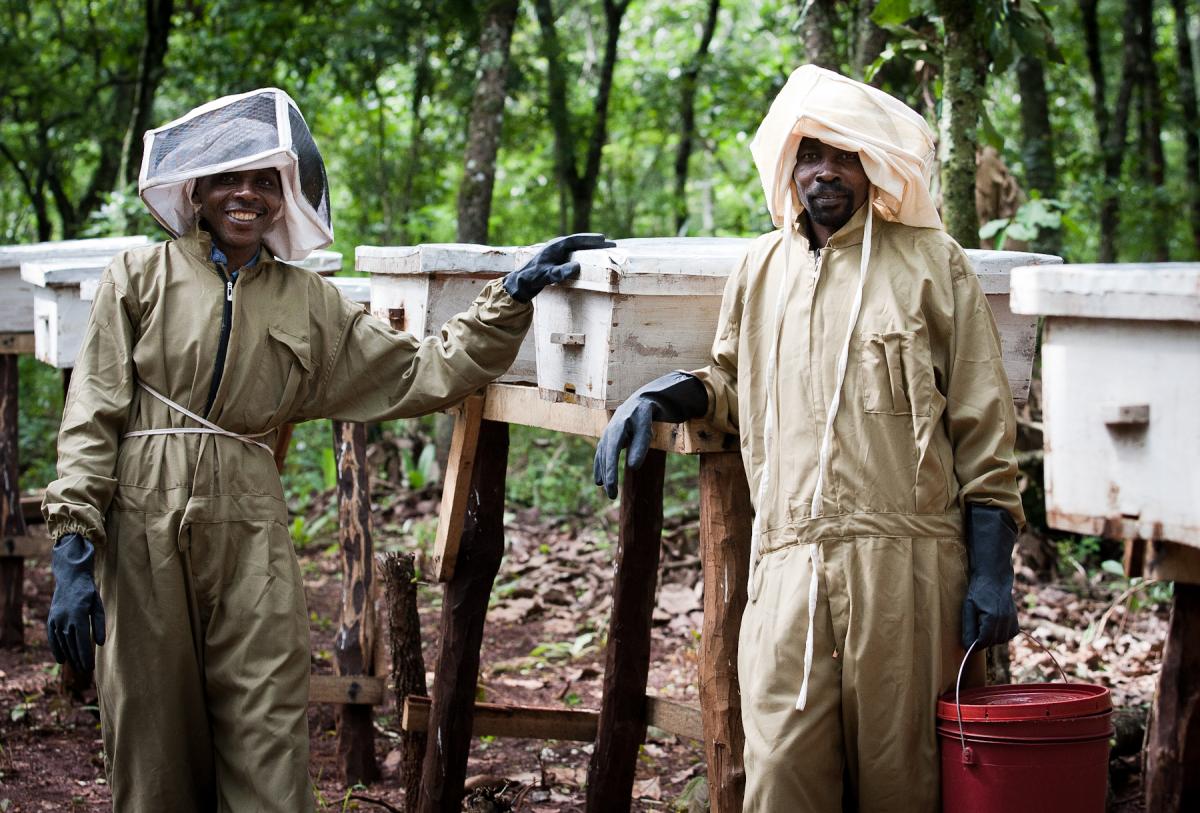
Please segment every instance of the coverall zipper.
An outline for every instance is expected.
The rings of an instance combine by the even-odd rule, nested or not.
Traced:
[[[223,264],[215,263],[216,268],[225,284],[225,295],[223,305],[221,330],[219,338],[218,350],[209,393],[203,414],[206,418],[211,411],[223,374],[228,348],[229,335],[231,330],[232,314],[233,291],[239,272],[234,270],[227,278]]]

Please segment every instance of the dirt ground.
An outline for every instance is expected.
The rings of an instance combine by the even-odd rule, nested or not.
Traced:
[[[598,709],[601,686],[616,515],[603,516],[588,526],[526,514],[510,518],[505,559],[494,591],[483,650],[480,697],[488,701]],[[30,560],[26,572],[26,647],[23,651],[0,650],[0,813],[106,810],[109,804],[94,691],[78,702],[64,695],[42,629],[53,584],[47,562]],[[1018,571],[1023,626],[1053,651],[1072,679],[1107,685],[1118,708],[1131,712],[1150,703],[1160,660],[1167,605],[1146,602],[1151,586],[1129,584],[1113,574],[1046,582],[1023,565]],[[475,811],[582,811],[590,744],[485,738],[474,741],[468,774],[478,786],[463,808]],[[649,683],[651,693],[695,704],[701,602],[694,518],[668,520]],[[321,811],[404,809],[396,746],[398,715],[391,699],[376,711],[376,750],[384,778],[368,787],[347,789],[336,778],[334,707],[310,706],[311,770]],[[703,747],[652,729],[639,757],[633,808],[640,811],[704,811]],[[310,610],[314,672],[332,672],[331,654],[340,597],[337,548],[325,537],[300,550]],[[1138,745],[1119,742],[1114,750],[1109,809],[1126,813],[1141,811]],[[376,516],[376,547],[400,547],[411,542],[412,519],[434,509],[431,500],[408,499],[406,512],[393,508]],[[1045,680],[1053,670],[1048,658],[1021,637],[1011,644],[1014,682]],[[430,587],[421,590],[420,601],[426,664],[434,663],[441,590]]]

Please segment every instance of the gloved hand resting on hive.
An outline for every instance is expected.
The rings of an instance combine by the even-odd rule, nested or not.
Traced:
[[[521,268],[508,274],[504,280],[504,287],[511,297],[520,302],[529,302],[547,285],[559,282],[579,271],[579,263],[570,260],[571,253],[575,251],[615,247],[615,243],[606,240],[602,233],[578,233],[553,239],[545,245],[534,258]]]

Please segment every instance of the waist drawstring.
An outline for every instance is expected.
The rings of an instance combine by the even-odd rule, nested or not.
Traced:
[[[274,429],[252,434],[240,434],[226,430],[187,409],[158,392],[140,380],[138,386],[170,408],[199,423],[201,427],[185,427],[137,430],[125,433],[123,438],[159,435],[206,434],[229,437],[250,445],[259,447],[273,454],[273,449],[266,444],[255,439],[271,433]]]

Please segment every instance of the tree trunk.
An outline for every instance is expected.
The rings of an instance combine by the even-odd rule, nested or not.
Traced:
[[[938,2],[945,27],[944,83],[941,126],[943,218],[947,231],[964,248],[979,248],[979,226],[975,200],[976,170],[976,153],[978,146],[978,132],[985,81],[985,45],[975,32],[973,4]]]
[[[122,162],[117,175],[117,183],[123,187],[132,181],[136,181],[140,170],[143,152],[143,133],[149,128],[155,96],[164,74],[163,68],[168,48],[174,5],[174,0],[145,0],[145,19],[146,27],[133,106],[122,151]]]
[[[414,558],[412,554],[389,553],[376,557],[385,584],[391,648],[391,673],[397,710],[403,711],[405,697],[411,695],[428,696],[424,661],[421,649],[421,631],[417,603],[417,591]],[[401,731],[399,738],[401,755],[400,778],[404,785],[406,810],[415,813],[420,795],[422,764],[427,744],[427,733]]]
[[[699,75],[706,60],[717,20],[721,0],[709,0],[707,12],[698,46],[690,63],[684,71],[680,80],[680,138],[677,149],[675,164],[675,226],[677,233],[683,234],[688,217],[688,209],[686,191],[690,160],[695,132],[695,99]]]
[[[1016,66],[1021,99],[1022,132],[1024,141],[1022,153],[1026,171],[1026,187],[1043,198],[1056,198],[1058,193],[1056,169],[1054,161],[1054,141],[1049,115],[1043,62],[1036,57],[1022,56]],[[1030,246],[1034,251],[1059,255],[1063,249],[1060,230],[1039,230],[1039,234]]]
[[[0,537],[24,537],[27,532],[20,500],[18,454],[19,456],[18,433],[19,356],[15,354],[0,354]],[[0,556],[0,647],[20,647],[24,645],[23,606],[24,561],[21,557]]]
[[[801,0],[801,24],[804,30],[804,52],[806,62],[836,71],[840,70],[833,32],[837,20],[836,11],[836,3],[831,0]]]
[[[432,80],[429,49],[425,34],[418,37],[417,53],[414,58],[414,71],[411,93],[411,113],[412,117],[407,155],[405,161],[398,208],[401,220],[399,233],[401,243],[412,244],[420,242],[419,235],[414,235],[410,229],[411,213],[416,211],[415,196],[416,180],[421,171],[424,124],[423,98],[428,94]]]
[[[1195,68],[1188,28],[1189,17],[1186,0],[1172,0],[1175,17],[1175,33],[1179,64],[1178,68],[1180,105],[1183,112],[1187,190],[1190,212],[1190,228],[1192,239],[1192,255],[1200,259],[1200,134],[1197,130],[1196,122],[1200,121],[1195,80]]]
[[[878,4],[877,0],[863,0],[859,3],[858,16],[858,31],[854,46],[852,69],[855,77],[862,80],[865,76],[867,70],[881,54],[887,43],[888,33],[873,22],[871,16]],[[870,84],[878,87],[882,78],[877,73]]]
[[[1150,229],[1150,239],[1155,261],[1164,262],[1169,260],[1169,238],[1172,230],[1173,208],[1165,196],[1165,157],[1162,139],[1163,105],[1154,58],[1155,50],[1155,34],[1152,0],[1140,0],[1137,4],[1139,21],[1137,30],[1139,74],[1141,140],[1146,169],[1153,191],[1152,207],[1154,227]],[[1189,129],[1195,130],[1195,120]]]
[[[457,206],[458,215],[457,242],[487,244],[488,226],[493,192],[497,155],[503,120],[510,46],[519,6],[518,0],[492,0],[483,11],[479,47],[479,63],[468,129],[463,178],[459,191]]]
[[[1098,218],[1099,241],[1098,262],[1115,263],[1117,251],[1117,233],[1119,225],[1119,208],[1118,191],[1125,149],[1129,108],[1137,70],[1136,26],[1138,17],[1136,0],[1127,2],[1122,29],[1126,32],[1121,82],[1111,118],[1108,113],[1103,64],[1101,58],[1099,25],[1095,0],[1085,0],[1081,5],[1084,23],[1086,50],[1095,90],[1095,112],[1104,172]]]

